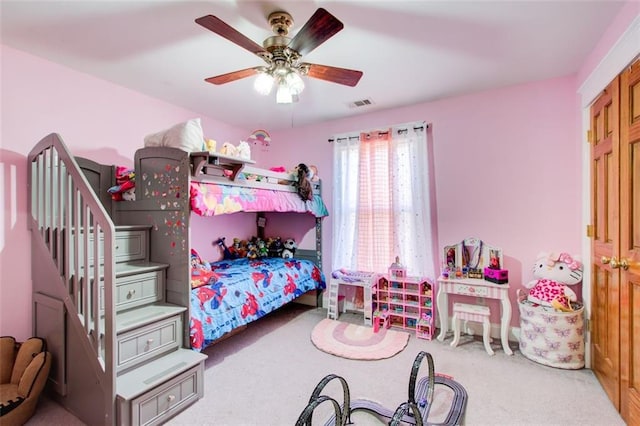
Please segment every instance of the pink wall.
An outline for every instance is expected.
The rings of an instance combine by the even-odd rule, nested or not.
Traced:
[[[349,119],[272,133],[272,155],[286,163],[301,161],[317,165],[324,182],[324,199],[332,212],[332,145],[326,140],[334,134],[369,129],[422,120],[432,124],[436,186],[438,247],[457,242],[468,236],[476,236],[489,244],[502,247],[510,277],[512,300],[515,300],[515,290],[532,278],[531,269],[537,253],[544,250],[561,250],[580,254],[581,175],[580,150],[576,121],[577,100],[575,77],[568,77],[503,88],[409,107],[368,114]],[[331,241],[331,217],[324,220],[325,241]],[[331,248],[329,242],[325,246],[325,272],[330,268]],[[512,323],[518,325],[518,315],[515,311]],[[496,304],[493,312],[500,312]]]
[[[271,133],[273,143],[266,152],[254,151],[259,166],[283,165],[289,168],[300,162],[317,165],[324,182],[324,198],[331,212],[332,153],[327,138],[334,134],[420,120],[433,124],[439,247],[471,235],[503,248],[513,291],[531,278],[530,267],[538,251],[548,249],[579,252],[581,235],[580,217],[580,142],[579,106],[576,95],[577,81],[581,84],[640,10],[640,3],[629,1],[584,65],[578,76],[543,81],[403,108],[366,114],[359,117]],[[0,174],[3,191],[2,226],[0,236],[0,335],[13,335],[22,340],[31,334],[31,298],[29,236],[26,227],[26,155],[35,143],[50,132],[59,132],[73,153],[105,163],[129,164],[144,135],[197,115],[188,111],[0,45],[2,60],[2,119],[0,159]],[[253,218],[230,219],[207,235],[193,236],[197,247],[214,257],[217,253],[211,242],[234,226],[251,229]],[[247,136],[247,130],[235,128],[202,116],[205,136],[234,142]],[[331,220],[330,216],[324,221],[325,272],[330,272],[331,244]],[[306,245],[312,244],[312,236],[302,235]],[[517,312],[511,323],[517,326]]]
[[[3,212],[0,233],[0,335],[12,335],[21,340],[31,335],[31,280],[30,235],[27,230],[26,182],[26,157],[32,147],[43,137],[52,132],[59,133],[73,154],[86,157],[105,164],[133,164],[134,151],[142,146],[145,135],[199,115],[138,93],[63,67],[0,44],[2,59],[2,119],[0,161]],[[203,116],[202,123],[205,136],[222,141],[228,140],[234,143],[245,138],[249,132]],[[213,227],[210,237],[217,236],[218,232]]]

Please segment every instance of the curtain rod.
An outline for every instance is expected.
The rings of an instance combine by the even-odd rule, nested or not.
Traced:
[[[349,140],[359,139],[359,135],[357,136],[353,135],[355,136],[348,136],[333,138],[329,138],[328,141],[330,143],[337,141],[337,142]],[[417,126],[413,126],[413,130],[424,130],[429,128],[429,124],[425,123],[421,125]],[[402,129],[398,129],[397,131],[399,134],[408,132],[409,128],[406,128]],[[378,133],[384,135],[390,133],[387,131],[383,131]],[[395,126],[390,126],[393,127]],[[367,133],[369,132],[364,132]]]

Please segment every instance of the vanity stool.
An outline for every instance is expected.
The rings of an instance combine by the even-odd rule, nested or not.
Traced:
[[[490,310],[488,306],[477,305],[461,303],[454,303],[453,308],[453,324],[454,338],[451,344],[452,347],[456,347],[460,339],[460,321],[463,320],[478,322],[483,324],[483,338],[485,349],[489,355],[495,355],[490,345],[490,324],[489,320],[490,314]]]

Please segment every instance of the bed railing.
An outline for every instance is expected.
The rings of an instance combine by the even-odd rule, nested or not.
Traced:
[[[58,134],[53,133],[43,138],[28,155],[28,199],[30,216],[28,222],[32,235],[32,251],[33,291],[63,301],[66,312],[67,332],[84,338],[73,339],[80,342],[80,348],[65,348],[65,350],[82,351],[87,362],[95,372],[95,376],[85,378],[94,387],[96,378],[105,395],[105,423],[109,424],[115,421],[112,417],[115,404],[115,370],[114,366],[115,318],[114,300],[115,266],[114,260],[115,232],[114,224],[89,184],[78,165]],[[49,276],[38,271],[43,262],[48,262],[49,270],[57,270],[57,276]],[[48,259],[41,257],[48,251]]]

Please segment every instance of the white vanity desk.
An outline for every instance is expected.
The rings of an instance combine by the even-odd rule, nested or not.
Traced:
[[[504,352],[509,355],[514,354],[509,346],[508,335],[512,312],[509,296],[509,284],[496,284],[483,279],[471,278],[445,278],[441,276],[438,280],[437,306],[441,329],[437,339],[442,342],[445,338],[449,326],[448,307],[448,294],[454,294],[475,297],[483,297],[501,300],[501,341]]]

